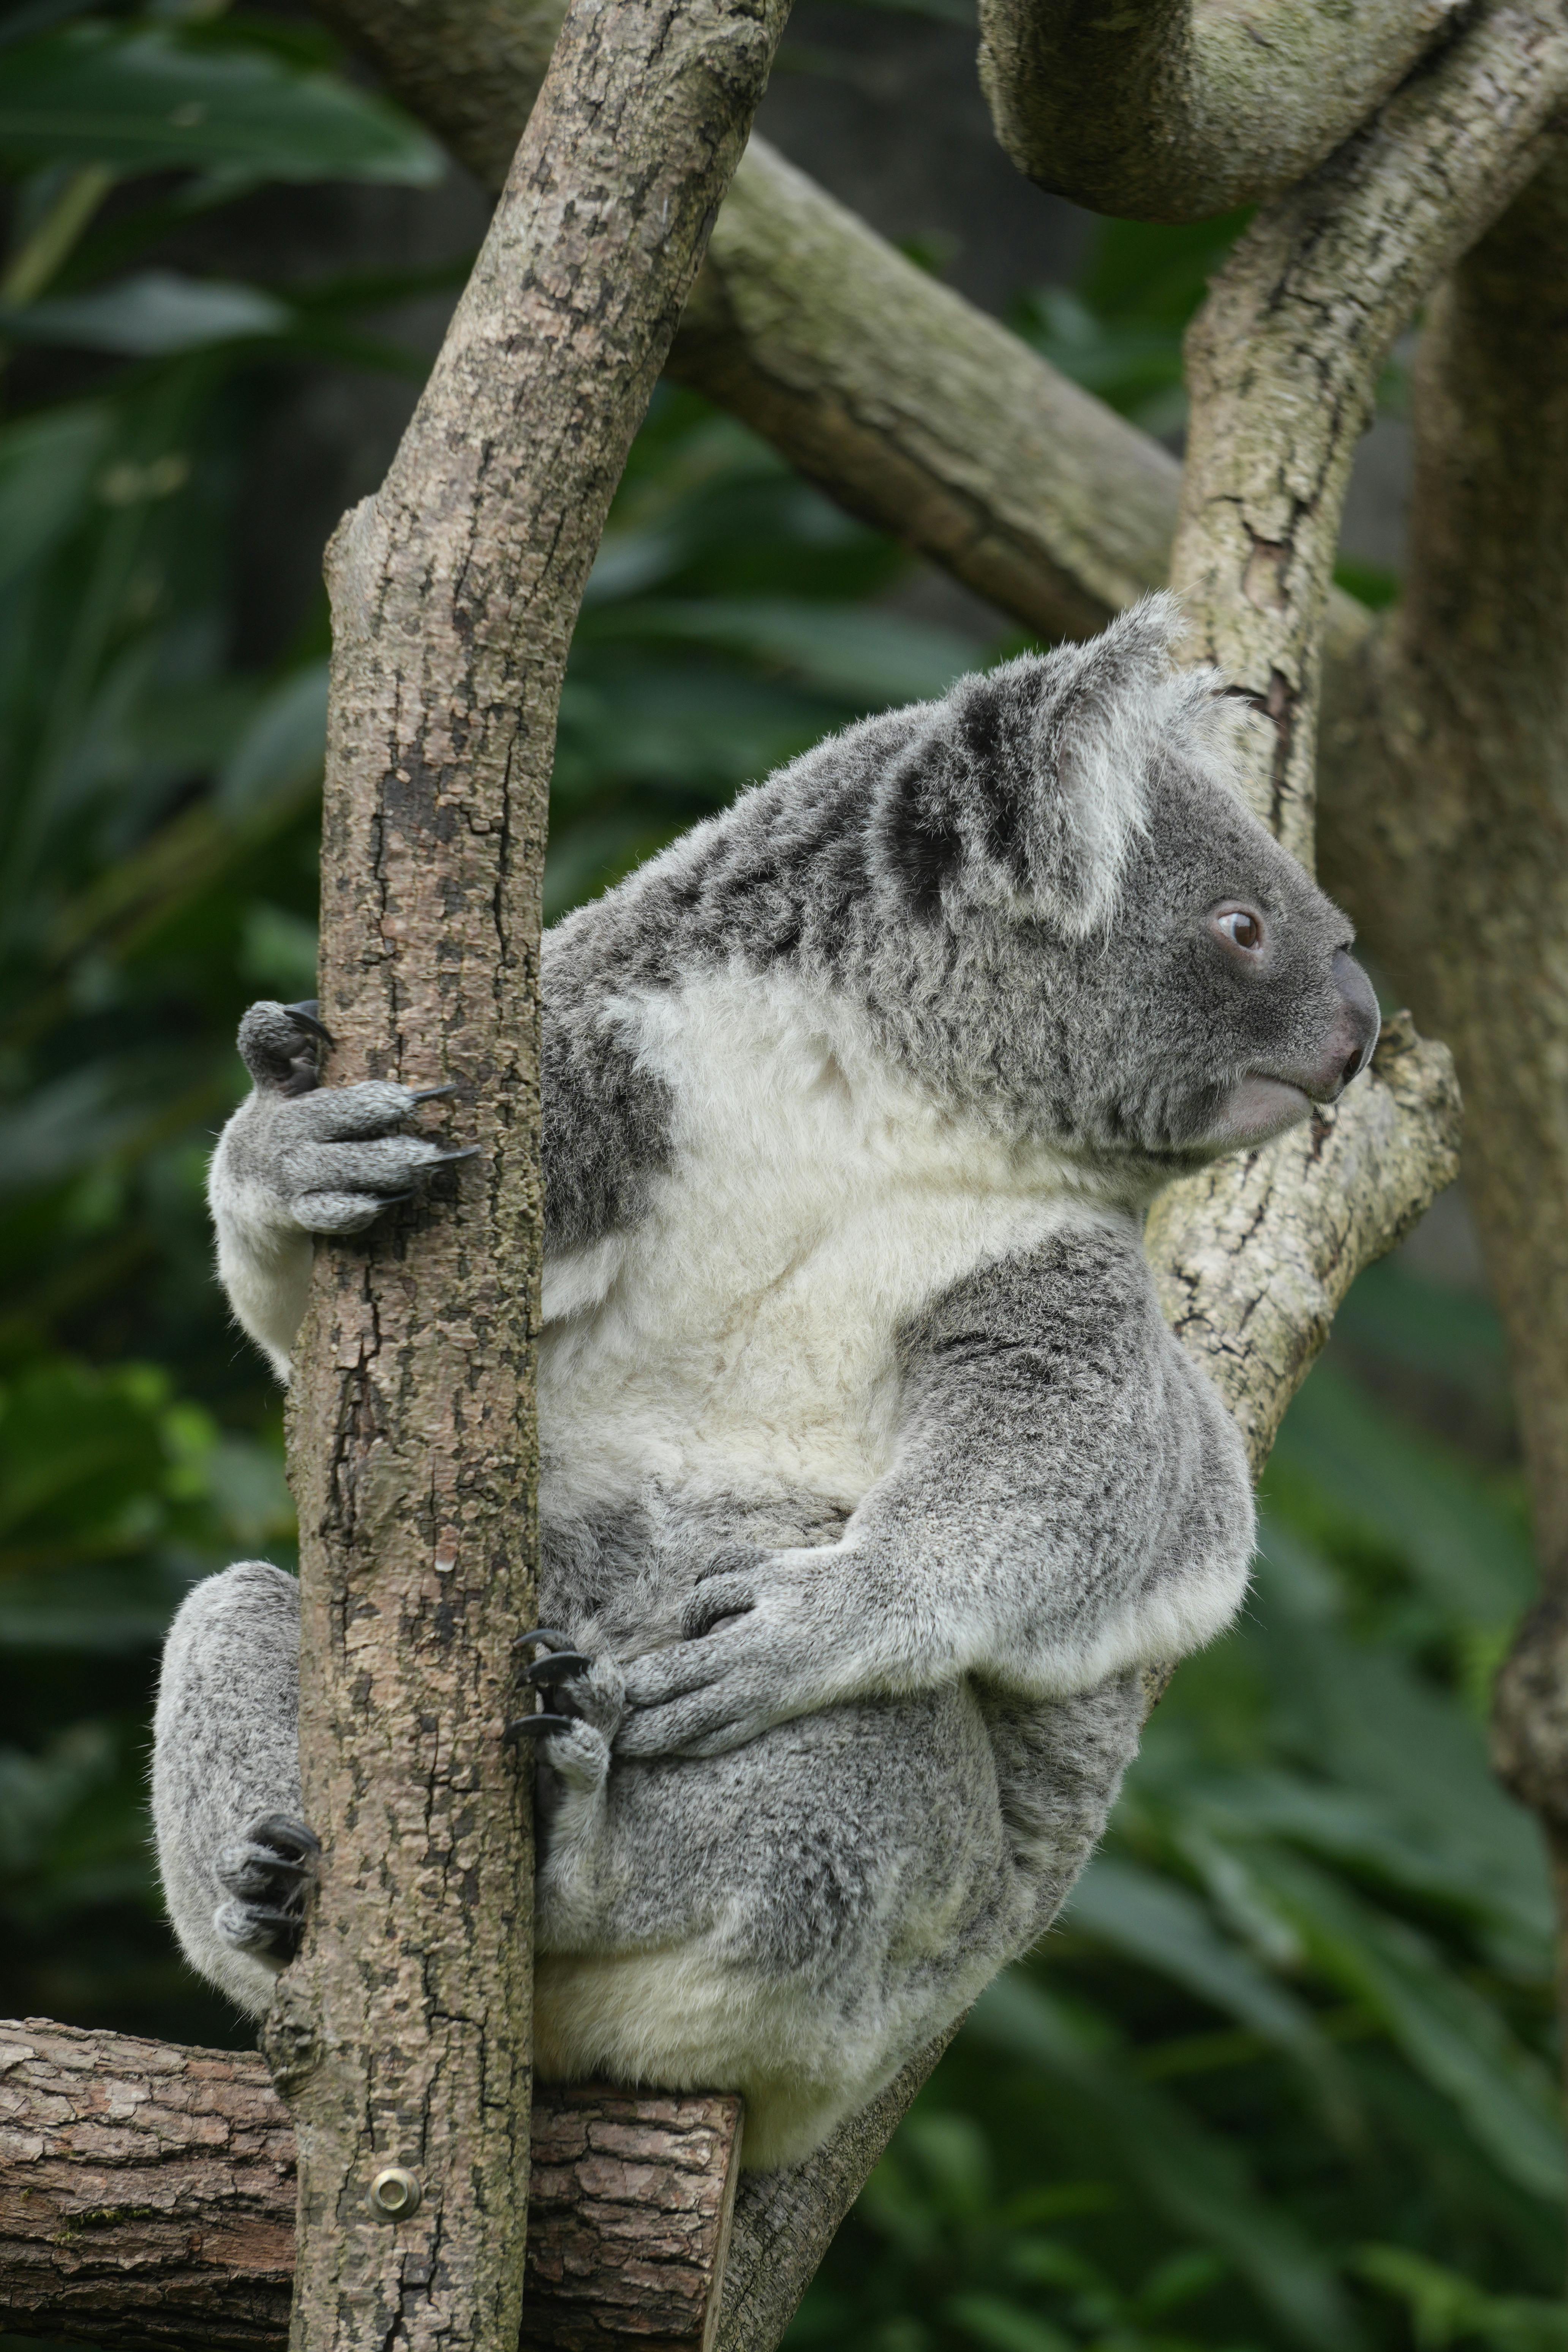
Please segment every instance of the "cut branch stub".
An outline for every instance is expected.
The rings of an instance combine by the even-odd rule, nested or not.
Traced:
[[[1303,863],[1312,864],[1315,745],[1323,617],[1354,447],[1373,414],[1378,374],[1424,296],[1539,167],[1568,79],[1568,26],[1558,0],[1492,0],[1437,58],[1310,179],[1261,214],[1234,247],[1186,340],[1191,421],[1170,579],[1187,604],[1190,656],[1215,661],[1266,719],[1248,785],[1257,810]]]
[[[286,2340],[295,2246],[295,2132],[258,2055],[189,2049],[36,2021],[0,2021],[0,2326],[134,2352],[280,2352]],[[705,2352],[713,2334],[739,2158],[741,2102],[731,2095],[638,2095],[591,2087],[542,2091],[535,2104],[522,2346],[557,2352]]]
[[[1317,0],[1256,0],[1243,8],[1200,0],[1142,0],[1118,6],[1106,0],[982,0],[980,71],[998,139],[1018,167],[1039,184],[1100,212],[1150,221],[1196,221],[1277,194],[1321,163],[1394,88],[1458,14],[1463,0],[1355,0],[1350,10]]]
[[[462,1089],[455,1135],[483,1151],[433,1205],[359,1247],[321,1250],[291,1398],[292,1471],[301,1525],[301,1757],[305,1809],[324,1846],[321,1892],[302,1957],[280,1981],[265,2042],[299,2128],[300,2235],[293,2336],[296,2352],[379,2343],[516,2352],[528,2156],[531,1881],[524,1765],[505,1747],[510,1636],[529,1622],[536,1471],[531,1386],[542,1225],[538,1145],[538,950],[545,805],[564,656],[609,503],[766,79],[785,0],[575,0],[468,286],[384,488],[346,520],[329,555],[335,645],[322,852],[322,1002],[337,1043],[334,1081],[384,1076]],[[396,2202],[369,2193],[386,2168],[412,2176]]]

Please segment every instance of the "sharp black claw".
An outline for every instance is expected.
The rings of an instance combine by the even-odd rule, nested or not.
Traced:
[[[577,1651],[568,1649],[547,1654],[522,1670],[520,1680],[531,1685],[548,1685],[590,1669],[594,1662],[589,1656]]]
[[[458,1084],[448,1084],[414,1092],[411,1097],[411,1107],[421,1105],[429,1101],[454,1097],[467,1090]]]
[[[545,1711],[513,1719],[506,1725],[503,1736],[509,1744],[523,1738],[547,1736],[552,1732],[574,1729],[575,1718]]]
[[[248,1833],[254,1839],[269,1841],[286,1847],[292,1847],[303,1853],[319,1855],[321,1850],[320,1841],[309,1826],[289,1817],[277,1814],[262,1817],[253,1823]]]
[[[287,1005],[283,1009],[301,1025],[313,1033],[330,1045],[336,1042],[319,1018],[319,1000],[307,1000]]]
[[[516,1651],[538,1642],[554,1645],[559,1649],[571,1649],[573,1645],[571,1635],[558,1630],[543,1626],[540,1626],[517,1635],[510,1645]]]

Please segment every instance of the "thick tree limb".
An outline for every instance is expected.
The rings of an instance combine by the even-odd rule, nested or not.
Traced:
[[[0,2022],[0,2326],[134,2352],[279,2352],[286,2340],[295,2246],[295,2134],[259,2056],[188,2049],[35,2021]],[[540,2092],[533,2109],[530,2222],[522,2345],[566,2352],[703,2352],[712,2336],[739,2158],[741,2102],[731,2095],[644,2096],[591,2089]]]
[[[292,2339],[297,2352],[380,2343],[516,2352],[528,2158],[531,1874],[523,1764],[506,1744],[511,1639],[531,1622],[533,1334],[539,1260],[537,961],[545,807],[564,656],[606,510],[766,79],[787,0],[575,0],[475,269],[385,485],[344,522],[329,555],[334,634],[322,874],[322,999],[341,1045],[333,1076],[455,1080],[471,1098],[464,1127],[485,1157],[451,1202],[357,1250],[322,1251],[293,1383],[292,1472],[301,1526],[301,1755],[306,1813],[324,1838],[322,1885],[302,1956],[280,1981],[265,2042],[300,2131],[300,2249]],[[366,2200],[373,2177],[388,2165],[413,2174],[416,2200],[390,2221]]]
[[[1255,804],[1289,847],[1310,865],[1322,619],[1354,448],[1373,411],[1378,374],[1428,288],[1460,257],[1542,164],[1550,124],[1568,88],[1568,27],[1559,0],[1493,0],[1435,61],[1309,180],[1258,215],[1230,253],[1186,339],[1190,425],[1171,580],[1188,607],[1192,653],[1216,662],[1272,722],[1251,776]]]
[[[1205,1174],[1172,1187],[1155,1202],[1146,1234],[1167,1320],[1217,1388],[1243,1433],[1255,1477],[1261,1475],[1287,1407],[1330,1334],[1331,1321],[1357,1273],[1401,1241],[1435,1195],[1458,1176],[1461,1116],[1458,1089],[1448,1049],[1418,1038],[1407,1013],[1386,1023],[1369,1076],[1268,1149],[1215,1163]]]
[[[1018,338],[912,264],[762,141],[753,138],[722,212],[672,353],[671,373],[742,418],[842,505],[922,551],[1045,637],[1089,635],[1164,573],[1176,504],[1179,469],[1166,451],[1040,360]]]
[[[999,141],[1022,171],[1040,184],[1095,211],[1153,221],[1196,221],[1275,194],[1317,167],[1391,93],[1457,14],[1461,0],[1353,0],[1349,9],[1300,0],[1150,0],[1117,8],[1101,0],[982,0],[980,70]]]

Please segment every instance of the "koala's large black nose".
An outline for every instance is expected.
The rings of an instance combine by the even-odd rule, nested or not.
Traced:
[[[1336,1093],[1358,1076],[1370,1061],[1379,1035],[1381,1022],[1375,993],[1364,971],[1345,950],[1339,950],[1333,954],[1332,973],[1341,1003],[1333,1049],[1340,1068]]]

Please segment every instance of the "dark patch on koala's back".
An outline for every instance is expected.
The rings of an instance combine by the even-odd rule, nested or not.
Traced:
[[[594,950],[594,926],[586,926],[545,954],[541,1070],[542,1142],[547,1247],[569,1251],[637,1222],[645,1208],[652,1179],[670,1165],[672,1105],[665,1082],[640,1066],[605,1014],[605,999],[614,993],[614,970],[609,957],[598,967]]]
[[[937,770],[950,754],[943,744],[926,745],[906,760],[878,814],[878,845],[886,868],[900,887],[912,913],[923,922],[934,922],[941,914],[942,884],[958,870],[963,853],[963,841],[954,818],[947,812]]]

